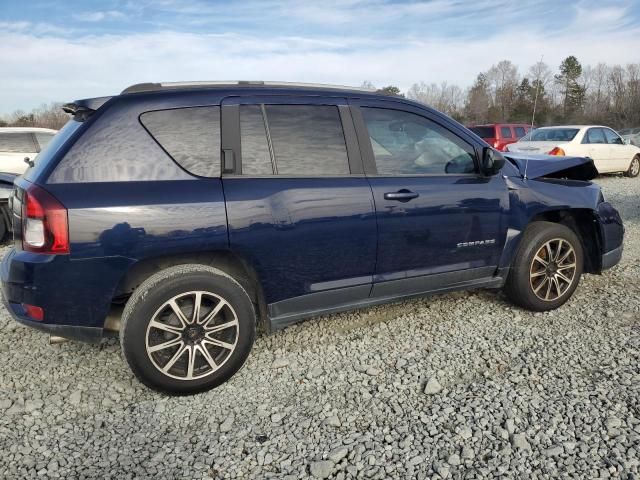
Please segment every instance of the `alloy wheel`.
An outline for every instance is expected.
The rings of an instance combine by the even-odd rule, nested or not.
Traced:
[[[146,352],[153,365],[163,374],[179,380],[193,380],[203,378],[217,371],[229,358],[235,349],[239,336],[239,323],[236,313],[228,301],[216,294],[204,291],[193,291],[174,296],[160,307],[153,316],[147,327],[146,336]]]
[[[640,161],[637,157],[633,159],[631,164],[630,171],[631,176],[637,176],[640,172]]]
[[[576,255],[573,246],[566,240],[560,238],[556,238],[546,242],[536,253],[530,265],[530,285],[535,295],[540,299],[544,301],[554,301],[561,297],[569,290],[576,276]]]

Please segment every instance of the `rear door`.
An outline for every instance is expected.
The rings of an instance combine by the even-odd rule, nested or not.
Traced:
[[[376,208],[378,227],[378,247],[373,296],[397,296],[427,291],[445,286],[490,279],[495,273],[506,232],[503,215],[508,203],[507,187],[501,176],[486,177],[478,174],[477,153],[471,138],[465,138],[466,133],[415,107],[386,101],[362,100],[353,103],[352,112],[358,134],[366,172],[372,187]]]
[[[364,175],[352,121],[345,99],[296,96],[264,96],[260,97],[233,97],[223,100],[223,151],[225,167],[223,182],[227,207],[230,248],[251,261],[261,279],[271,318],[277,323],[288,323],[304,312],[325,310],[369,298],[376,256],[376,220],[371,189]]]

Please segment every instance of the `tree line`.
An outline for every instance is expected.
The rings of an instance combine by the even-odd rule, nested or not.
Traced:
[[[378,90],[394,95],[401,95],[428,105],[468,125],[501,122],[533,123],[537,126],[564,124],[604,124],[615,128],[640,127],[640,63],[632,63],[625,66],[600,63],[595,66],[583,66],[575,56],[570,56],[563,60],[555,72],[546,63],[540,61],[529,67],[525,74],[520,74],[517,66],[508,60],[502,60],[484,72],[479,73],[471,86],[465,90],[457,85],[446,82],[440,84],[420,82],[413,85],[404,93],[394,86],[385,87]],[[374,87],[370,82],[363,82],[364,87]]]
[[[554,72],[545,62],[540,61],[529,67],[525,74],[520,74],[518,67],[508,60],[502,60],[484,72],[479,73],[471,86],[465,89],[455,84],[444,82],[439,84],[420,82],[413,85],[404,93],[396,86],[384,87],[378,90],[388,94],[403,96],[428,105],[468,125],[501,122],[533,123],[537,126],[564,124],[604,124],[615,128],[640,127],[640,63],[632,63],[625,66],[600,63],[595,66],[583,66],[575,56],[568,56]],[[60,103],[51,103],[26,112],[19,110],[0,120],[0,126],[19,126],[42,127],[60,129],[70,117],[62,111]],[[375,88],[370,82],[364,81],[363,87]]]

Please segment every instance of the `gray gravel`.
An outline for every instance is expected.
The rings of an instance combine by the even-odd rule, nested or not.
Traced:
[[[599,178],[608,200],[620,209],[628,230],[623,263],[602,276],[586,276],[569,304],[552,313],[534,314],[511,307],[501,295],[485,291],[444,295],[312,320],[273,335],[259,337],[247,365],[231,381],[216,390],[194,397],[170,398],[152,392],[135,381],[121,357],[117,340],[111,339],[98,346],[69,343],[50,347],[45,336],[14,323],[3,309],[0,314],[0,478],[293,478],[520,478],[640,478],[640,179]]]

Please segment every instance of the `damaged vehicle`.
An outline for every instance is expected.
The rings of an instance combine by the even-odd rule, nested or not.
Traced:
[[[152,388],[174,394],[194,393],[218,386],[235,374],[247,359],[258,330],[271,331],[311,317],[431,294],[479,288],[503,289],[514,304],[533,311],[555,310],[569,300],[584,273],[598,274],[620,262],[624,230],[620,216],[591,180],[597,173],[592,160],[581,157],[540,157],[498,152],[473,133],[445,115],[416,102],[361,89],[263,82],[135,84],[116,96],[77,100],[64,107],[73,117],[17,182],[10,206],[15,245],[3,259],[1,271],[3,298],[15,320],[61,339],[99,342],[103,335],[118,331],[125,359],[138,379]]]

